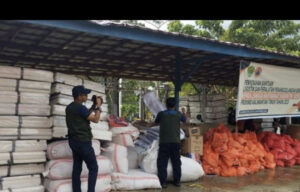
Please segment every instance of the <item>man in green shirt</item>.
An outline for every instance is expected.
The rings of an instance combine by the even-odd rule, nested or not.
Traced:
[[[172,163],[173,169],[173,184],[178,187],[180,186],[181,171],[180,148],[180,121],[185,122],[186,120],[185,116],[180,113],[180,112],[175,110],[175,98],[168,98],[166,102],[167,110],[159,112],[156,117],[155,122],[160,124],[159,141],[159,149],[157,161],[158,175],[161,185],[165,189],[167,186],[166,182],[167,176],[167,168],[169,157]]]
[[[88,181],[88,192],[95,192],[95,188],[98,171],[98,167],[95,154],[91,141],[93,136],[91,131],[90,122],[91,121],[95,123],[99,122],[101,109],[100,108],[102,103],[100,98],[97,98],[96,104],[95,113],[91,113],[82,103],[87,101],[87,95],[92,91],[83,87],[85,86],[75,86],[72,90],[74,101],[66,107],[66,122],[68,129],[68,136],[69,144],[73,154],[73,161],[72,184],[73,192],[81,192],[81,182],[80,177],[82,170],[82,164],[84,160],[89,170]]]

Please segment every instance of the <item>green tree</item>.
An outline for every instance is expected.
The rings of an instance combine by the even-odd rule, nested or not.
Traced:
[[[201,36],[216,39],[220,39],[223,35],[225,32],[225,30],[222,25],[223,24],[223,20],[197,20],[195,23],[198,28],[198,32],[199,36]]]
[[[177,20],[176,20],[168,23],[168,30],[171,32],[177,32],[182,34],[195,35],[203,37],[218,39],[219,38],[223,35],[225,31],[223,27],[222,26],[223,20],[199,20],[195,21],[195,25],[185,24],[187,25],[182,24],[181,21]]]
[[[269,50],[278,51],[287,53],[298,56],[300,55],[300,25],[292,21],[288,20],[234,20],[230,25],[223,39],[231,42],[240,43],[248,45],[252,47],[263,48]]]

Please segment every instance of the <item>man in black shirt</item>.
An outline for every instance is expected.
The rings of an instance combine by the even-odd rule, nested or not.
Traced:
[[[83,87],[85,86],[75,86],[72,90],[74,101],[66,107],[66,122],[68,129],[68,135],[70,148],[72,149],[73,155],[73,161],[72,184],[73,192],[81,192],[81,182],[80,177],[82,170],[82,164],[84,160],[89,170],[88,181],[88,192],[95,192],[95,188],[98,171],[98,167],[96,159],[95,154],[91,141],[93,136],[91,130],[90,121],[97,123],[99,121],[101,109],[100,108],[102,103],[100,98],[97,99],[97,105],[94,110],[95,114],[91,113],[82,103],[87,101],[87,95],[92,91]]]

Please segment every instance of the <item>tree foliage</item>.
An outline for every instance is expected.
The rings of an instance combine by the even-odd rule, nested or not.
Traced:
[[[195,25],[191,25],[189,24],[185,25],[178,20],[168,23],[168,30],[171,32],[177,32],[177,33],[193,35],[209,38],[243,44],[257,48],[262,48],[268,50],[284,52],[293,55],[300,56],[300,24],[296,24],[295,22],[287,20],[233,20],[227,30],[222,27],[223,20],[199,20],[195,21]],[[213,85],[209,85],[209,94],[222,94],[226,96],[228,102],[226,106],[235,106],[237,91],[237,87],[229,87]],[[187,90],[182,88],[183,92],[188,91],[192,92],[191,86],[187,86],[191,88]]]

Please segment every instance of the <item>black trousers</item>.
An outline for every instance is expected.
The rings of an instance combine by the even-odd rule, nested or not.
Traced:
[[[169,157],[171,160],[173,171],[173,182],[175,183],[179,183],[181,178],[181,169],[180,150],[180,143],[162,143],[159,145],[159,149],[157,161],[158,176],[161,184],[166,183],[167,177],[167,168]]]
[[[73,165],[72,180],[72,184],[73,192],[81,192],[81,182],[80,177],[82,170],[82,165],[83,161],[85,162],[89,171],[88,180],[88,192],[95,192],[95,187],[97,178],[98,170],[98,166],[94,150],[92,147],[92,145],[91,141],[86,142],[74,140],[74,139],[69,138],[69,144],[71,149],[73,153]]]

